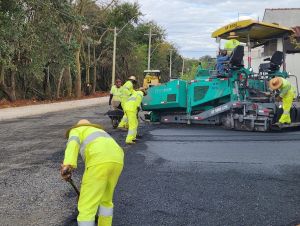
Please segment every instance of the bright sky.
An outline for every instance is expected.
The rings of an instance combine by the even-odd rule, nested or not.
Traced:
[[[130,2],[138,2],[144,15],[144,21],[153,20],[166,30],[167,40],[175,44],[178,48],[180,53],[185,57],[191,57],[198,58],[204,55],[215,55],[218,46],[211,37],[212,32],[222,26],[237,20],[239,15],[239,20],[249,19],[262,20],[265,8],[300,8],[300,0],[254,0],[250,1],[234,0],[126,0]]]

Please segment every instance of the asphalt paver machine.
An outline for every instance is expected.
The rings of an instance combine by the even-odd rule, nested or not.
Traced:
[[[245,20],[229,24],[213,32],[212,37],[219,39],[227,39],[229,33],[234,31],[237,35],[240,42],[245,44],[236,47],[227,61],[223,63],[224,71],[221,73],[215,70],[204,69],[199,70],[192,81],[176,80],[148,88],[148,94],[144,99],[142,105],[143,110],[148,111],[146,118],[153,122],[170,123],[205,124],[222,125],[228,128],[239,130],[260,131],[268,131],[274,128],[283,127],[292,127],[300,125],[300,105],[298,97],[294,100],[291,112],[292,123],[288,125],[281,125],[277,123],[279,118],[282,113],[282,103],[276,101],[276,92],[271,92],[268,87],[269,80],[277,76],[285,78],[290,77],[285,68],[285,56],[284,45],[285,41],[293,32],[293,30],[278,25],[259,22],[251,20]],[[265,60],[270,61],[260,65],[257,73],[254,72],[251,66],[251,49],[262,46],[267,42],[274,39],[278,40],[282,40],[283,51],[276,51],[271,58]],[[245,60],[245,52],[248,52],[248,58]],[[246,66],[244,60],[248,65]]]

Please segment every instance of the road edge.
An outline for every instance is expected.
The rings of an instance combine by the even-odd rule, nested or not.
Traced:
[[[92,106],[108,103],[108,98],[110,97],[99,97],[97,98],[93,98],[78,100],[60,102],[56,103],[44,104],[33,105],[27,106],[15,107],[0,109],[0,121],[3,121],[13,119],[26,117],[31,116],[44,114],[53,112],[57,112],[67,110]]]

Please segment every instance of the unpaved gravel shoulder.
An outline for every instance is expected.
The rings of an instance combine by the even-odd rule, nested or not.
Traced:
[[[14,107],[2,109],[0,109],[0,121],[17,118],[24,117],[33,116],[48,113],[62,111],[78,108],[82,108],[97,105],[104,104],[108,102],[108,97],[102,97],[98,98],[93,98],[80,100],[68,101],[61,102],[48,104],[44,104],[34,105],[19,107]]]

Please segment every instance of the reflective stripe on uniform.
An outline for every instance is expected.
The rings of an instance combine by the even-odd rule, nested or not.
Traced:
[[[105,132],[97,131],[93,133],[92,132],[89,136],[88,135],[84,141],[83,139],[83,141],[80,148],[80,152],[83,159],[84,161],[85,159],[85,149],[87,145],[96,139],[100,137],[112,138]]]
[[[95,226],[95,221],[78,221],[78,226]]]
[[[283,114],[290,114],[290,112],[288,111],[284,111]]]
[[[70,136],[72,137],[69,137],[67,144],[68,146],[69,142],[74,141],[76,141],[80,146],[80,141],[79,137],[75,136]]]
[[[128,98],[127,102],[128,101],[136,101],[136,97],[132,97]]]
[[[135,129],[131,130],[128,130],[128,135],[133,135],[138,131]]]
[[[108,207],[100,206],[99,210],[98,211],[98,216],[113,216],[113,209],[112,207]]]

